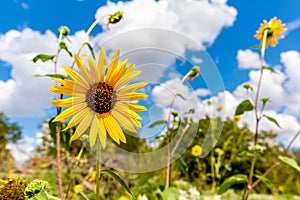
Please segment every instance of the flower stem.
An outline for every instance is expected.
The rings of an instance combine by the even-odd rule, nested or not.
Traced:
[[[100,163],[101,165],[100,160],[100,143],[96,143],[97,147],[96,156],[96,200],[100,200],[100,187],[101,181],[100,177],[101,169]]]
[[[56,133],[56,148],[57,166],[57,176],[59,191],[59,195],[62,200],[63,197],[62,178],[61,175],[61,160],[60,147],[61,149],[60,141],[61,123],[62,122],[57,122]],[[60,45],[59,47],[56,54],[54,62],[54,71],[56,75],[57,73],[57,66],[58,58],[60,54],[61,50]],[[60,32],[58,42],[59,45],[62,40],[62,32]],[[61,108],[59,107],[57,107],[57,114],[58,116],[61,112]],[[57,93],[56,95],[56,99],[59,99],[59,97]],[[56,85],[58,84],[56,81]],[[62,99],[62,94],[61,97]]]
[[[174,153],[175,152],[171,150],[170,143],[170,124],[171,116],[175,101],[176,97],[177,94],[174,94],[171,102],[170,107],[169,113],[166,126],[167,130],[167,149],[167,160],[166,177],[166,183],[165,187],[170,187],[171,171],[171,163],[172,157]],[[189,71],[182,79],[181,82],[182,83],[187,79],[190,73]]]
[[[258,103],[261,86],[263,73],[264,67],[263,69],[264,63],[264,59],[265,51],[267,40],[267,36],[268,30],[265,30],[263,35],[261,53],[261,64],[260,75],[258,83],[257,88],[255,99],[254,108],[256,120],[255,130],[254,141],[253,145],[254,144],[253,148],[257,145],[258,136],[259,128],[259,124],[262,114],[262,112],[259,117],[258,108]],[[255,164],[257,159],[257,153],[253,150],[253,155],[251,163],[251,166],[249,174],[248,187],[244,196],[243,199],[246,200],[248,199],[253,187],[252,181],[255,168]]]
[[[92,25],[91,25],[86,33],[86,34],[83,41],[82,42],[79,49],[78,48],[77,55],[79,55],[84,46],[84,45],[86,42],[91,32],[94,28],[100,21],[106,17],[110,16],[110,14],[105,14],[107,15],[104,15],[95,20]],[[73,69],[75,64],[75,60],[74,60],[70,68],[72,68]]]

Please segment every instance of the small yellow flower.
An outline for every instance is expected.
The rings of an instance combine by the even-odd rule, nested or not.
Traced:
[[[193,145],[192,151],[191,151],[193,156],[197,157],[202,153],[202,149],[200,145],[195,145],[194,147]]]
[[[215,149],[215,153],[217,153],[219,155],[223,155],[224,151],[222,149],[218,148]]]
[[[235,115],[233,118],[233,119],[235,122],[239,122],[241,117],[239,116],[241,115]]]
[[[122,196],[117,200],[129,200],[131,199],[127,196]]]
[[[89,179],[88,180],[89,182],[93,182],[96,178],[96,176],[97,172],[95,171],[91,171],[89,174]]]
[[[212,105],[212,101],[208,100],[207,103],[208,106]]]
[[[12,157],[9,158],[9,163],[13,163],[12,164],[14,163],[14,158]]]
[[[14,174],[14,170],[12,169],[11,168],[8,172],[8,175],[11,176]]]
[[[279,187],[278,185],[278,191],[280,192],[284,192],[284,188],[285,190],[284,186],[280,185]]]
[[[223,110],[223,106],[222,105],[218,105],[217,110],[219,112],[221,112]]]
[[[259,28],[254,36],[257,39],[262,41],[263,39],[264,32],[267,31],[267,38],[265,46],[267,49],[269,42],[272,47],[273,47],[277,45],[277,38],[283,38],[285,37],[281,34],[286,31],[285,24],[282,23],[281,20],[278,20],[277,17],[273,17],[269,22],[265,20],[263,22],[260,26],[260,28]]]
[[[83,191],[83,188],[81,184],[78,184],[74,186],[74,191],[77,195],[78,194]]]

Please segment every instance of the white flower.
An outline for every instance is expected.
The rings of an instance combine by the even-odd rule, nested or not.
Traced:
[[[180,195],[178,200],[190,200],[189,197],[188,193],[186,191],[182,190],[179,189],[179,191]]]
[[[192,200],[196,200],[200,199],[200,192],[195,188],[197,187],[192,187],[194,188],[191,188],[188,190],[190,194],[190,199]]]
[[[138,198],[138,200],[148,200],[147,196],[144,194],[143,195],[139,195]]]

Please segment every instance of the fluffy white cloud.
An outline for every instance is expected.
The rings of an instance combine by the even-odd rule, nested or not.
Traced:
[[[26,27],[24,30],[20,31],[12,30],[0,36],[0,60],[6,63],[12,67],[11,76],[7,81],[0,81],[0,111],[4,111],[8,116],[13,117],[23,116],[30,117],[44,116],[44,109],[50,106],[49,101],[53,96],[47,88],[55,83],[49,78],[37,78],[33,76],[36,74],[48,74],[54,73],[53,63],[51,62],[43,63],[39,61],[37,63],[33,63],[32,58],[38,54],[42,53],[47,54],[55,54],[57,47],[57,38],[55,34],[50,31],[47,31],[43,34]],[[75,52],[77,50],[84,35],[83,30],[70,37],[72,41],[71,51]],[[62,52],[58,64],[59,72],[63,73],[61,69],[61,65],[69,65],[72,63],[72,59],[64,52]]]
[[[245,50],[238,50],[236,58],[237,58],[238,63],[238,67],[241,69],[247,69],[256,68],[256,69],[260,68],[261,64],[259,54],[249,49]]]
[[[8,143],[6,146],[7,149],[9,149],[15,159],[16,163],[16,164],[19,168],[25,161],[29,159],[33,152],[34,148],[36,145],[36,138],[27,136],[26,136],[20,140],[16,143]]]

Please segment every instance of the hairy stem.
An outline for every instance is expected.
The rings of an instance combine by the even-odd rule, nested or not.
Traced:
[[[100,188],[101,180],[100,178],[101,168],[100,164],[101,166],[100,159],[100,143],[96,143],[97,147],[96,158],[96,200],[100,200]]]

